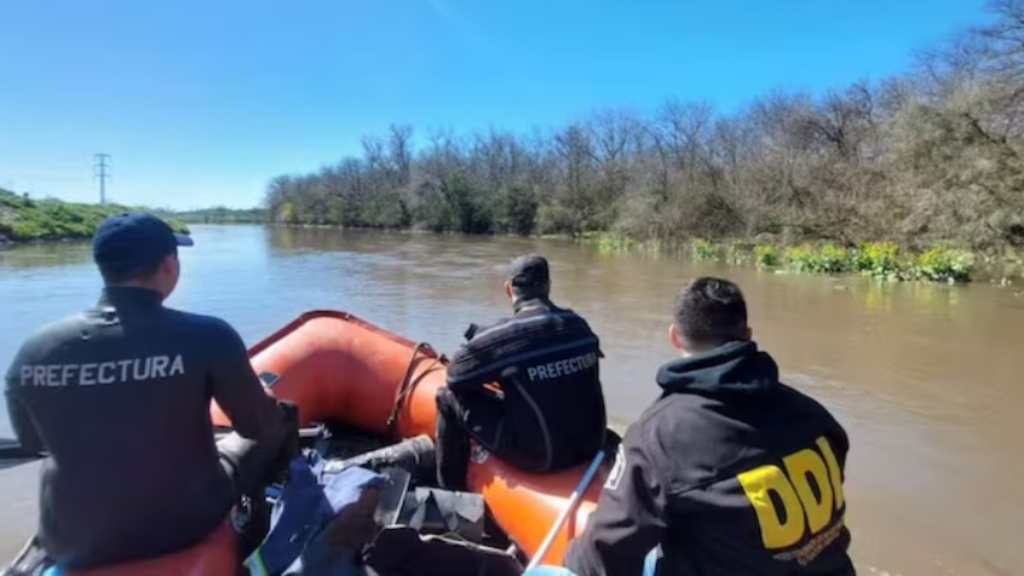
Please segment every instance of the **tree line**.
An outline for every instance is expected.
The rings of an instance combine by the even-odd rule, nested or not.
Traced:
[[[1024,244],[1024,0],[991,1],[991,24],[965,30],[935,48],[917,54],[912,69],[896,77],[863,82],[817,94],[778,91],[758,98],[734,113],[719,113],[707,102],[670,99],[651,112],[610,108],[550,129],[521,134],[498,129],[465,134],[434,130],[415,138],[411,126],[392,125],[385,134],[363,138],[361,156],[345,158],[314,173],[275,176],[268,184],[265,201],[267,219],[284,224],[432,230],[470,233],[569,234],[607,233],[639,240],[766,238],[781,242],[816,239],[848,244],[866,240],[886,240],[913,247],[949,240],[977,250]]]
[[[240,209],[227,208],[221,205],[209,208],[180,211],[169,211],[165,213],[185,223],[204,224],[262,223],[266,220],[265,210],[260,208]]]

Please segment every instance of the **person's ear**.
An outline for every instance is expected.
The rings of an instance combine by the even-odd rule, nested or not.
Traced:
[[[744,336],[747,341],[753,340],[752,339],[752,330],[749,326],[745,328],[744,332]]]
[[[681,336],[675,323],[670,323],[669,330],[668,329],[670,344],[676,349],[682,352],[685,352],[685,348]]]
[[[505,286],[505,291],[506,295],[509,299],[513,298],[511,282],[507,280],[506,279]]]
[[[176,254],[172,253],[167,255],[161,260],[160,267],[160,271],[169,276],[177,274],[179,262]]]

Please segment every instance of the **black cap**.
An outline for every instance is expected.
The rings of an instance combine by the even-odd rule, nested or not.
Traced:
[[[537,288],[546,286],[550,283],[548,262],[544,257],[536,254],[530,254],[517,257],[511,264],[509,270],[509,278],[513,287],[526,289]]]
[[[180,246],[191,246],[195,243],[189,236],[177,233],[165,222],[152,214],[144,213],[124,213],[109,217],[102,223],[93,236],[92,246],[94,261],[102,267],[120,270],[131,270],[135,268],[154,264],[167,255],[172,253]]]

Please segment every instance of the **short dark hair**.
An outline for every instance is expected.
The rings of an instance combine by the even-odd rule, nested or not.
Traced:
[[[166,255],[154,261],[127,266],[114,263],[108,263],[98,264],[99,271],[106,285],[115,285],[133,281],[147,279],[155,275]],[[168,254],[177,254],[177,249]]]
[[[699,277],[685,284],[677,295],[673,310],[674,322],[681,335],[688,344],[699,346],[718,346],[730,341],[744,339],[747,327],[747,311],[743,294],[736,284],[725,279],[710,277]]]
[[[538,254],[526,254],[518,257],[511,262],[509,269],[509,279],[512,289],[513,295],[520,298],[548,297],[550,290],[549,262],[542,256]]]

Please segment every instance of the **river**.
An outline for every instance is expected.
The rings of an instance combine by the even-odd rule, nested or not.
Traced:
[[[673,295],[685,277],[717,273],[739,282],[747,297],[755,339],[778,360],[785,381],[821,400],[847,428],[853,443],[847,469],[848,522],[854,535],[853,554],[861,574],[918,575],[1024,575],[1024,428],[1021,360],[1024,355],[1024,300],[1011,290],[982,285],[880,284],[866,279],[781,275],[754,269],[632,254],[603,254],[565,241],[282,229],[253,226],[194,226],[195,248],[182,249],[183,277],[168,305],[221,317],[232,323],[250,344],[304,311],[321,308],[345,310],[443,351],[453,350],[469,322],[486,323],[509,311],[501,286],[506,263],[517,254],[539,250],[551,259],[554,301],[583,313],[603,341],[602,375],[611,417],[628,423],[655,397],[654,370],[674,355],[665,337]],[[0,252],[0,367],[6,369],[22,339],[39,325],[94,303],[101,285],[85,244],[24,246]],[[0,470],[0,566],[10,558],[33,527],[36,466],[22,465]],[[5,407],[0,407],[0,438],[11,436]]]

